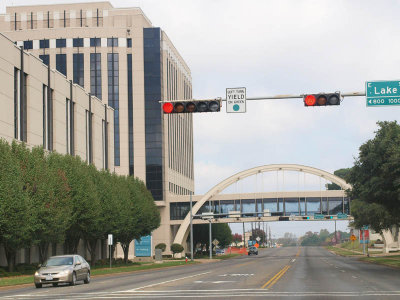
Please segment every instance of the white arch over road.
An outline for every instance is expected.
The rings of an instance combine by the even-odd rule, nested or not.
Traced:
[[[192,210],[193,214],[196,214],[206,201],[217,195],[229,186],[234,183],[247,177],[261,173],[276,171],[296,171],[310,174],[321,177],[338,185],[345,190],[352,188],[348,183],[339,177],[325,171],[312,167],[294,164],[272,164],[257,167],[242,171],[224,180],[213,187],[194,205]],[[190,223],[190,213],[188,213],[180,226],[175,238],[174,243],[183,244],[188,235],[188,231]]]

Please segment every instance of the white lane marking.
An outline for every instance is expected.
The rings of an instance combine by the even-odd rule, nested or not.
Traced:
[[[228,283],[237,282],[235,281],[194,281],[194,283],[212,283],[216,284],[221,283]]]
[[[352,276],[354,278],[358,278],[356,276]]]
[[[341,270],[341,272],[345,272],[345,270]]]
[[[211,273],[213,271],[210,271],[206,272],[192,275],[190,276],[182,277],[170,280],[157,283],[144,286],[136,288],[129,290],[125,291],[128,292],[137,291],[137,290],[146,288],[151,287],[168,283],[176,281],[185,279],[190,278],[207,274]]]
[[[292,259],[291,263],[292,261],[292,263],[296,261],[296,259]]]

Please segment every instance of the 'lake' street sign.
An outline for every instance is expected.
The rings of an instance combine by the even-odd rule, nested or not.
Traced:
[[[365,93],[366,95],[366,103],[367,107],[374,106],[400,105],[400,81],[370,81],[366,83],[366,89]]]

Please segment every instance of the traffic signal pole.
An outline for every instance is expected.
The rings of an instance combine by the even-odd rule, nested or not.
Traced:
[[[286,95],[276,95],[268,96],[252,97],[248,97],[247,96],[246,101],[269,100],[284,99],[303,99],[303,97],[309,94],[305,94],[293,95],[288,94]],[[366,96],[365,92],[350,92],[346,93],[340,93],[341,97],[351,97]],[[172,102],[170,103],[181,102],[202,101],[211,101],[214,99],[208,99],[202,100],[192,99],[190,100],[187,99],[183,100],[171,100],[159,101],[159,103]],[[219,101],[227,102],[226,98],[215,98],[221,100]]]

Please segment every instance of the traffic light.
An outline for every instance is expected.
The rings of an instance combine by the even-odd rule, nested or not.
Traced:
[[[163,112],[166,114],[177,113],[183,113],[206,112],[219,112],[221,107],[221,99],[213,99],[211,100],[182,101],[172,102],[164,102],[162,105]]]
[[[340,105],[340,100],[341,96],[339,91],[334,93],[326,93],[312,94],[304,95],[303,99],[304,101],[304,106],[321,106],[336,105]]]
[[[309,220],[311,218],[308,216],[303,216],[302,219],[305,220]]]

